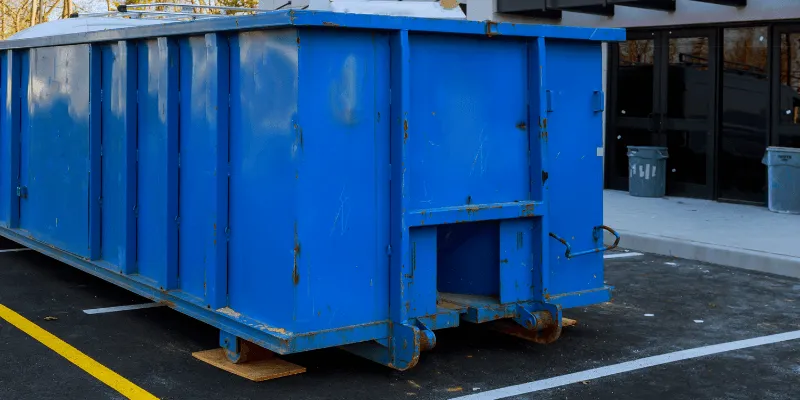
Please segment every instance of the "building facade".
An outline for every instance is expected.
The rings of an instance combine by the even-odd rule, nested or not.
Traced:
[[[469,19],[527,22],[602,27],[623,27],[629,29],[627,42],[607,46],[605,149],[605,184],[607,188],[627,190],[628,174],[627,145],[660,145],[669,148],[667,195],[757,204],[765,204],[767,187],[766,168],[761,161],[767,146],[800,147],[800,0],[463,0]]]

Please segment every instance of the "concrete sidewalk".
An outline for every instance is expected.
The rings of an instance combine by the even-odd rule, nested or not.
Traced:
[[[605,190],[604,195],[604,222],[622,235],[621,247],[636,250],[793,277],[800,278],[800,215],[789,215],[773,213],[762,207],[730,204],[686,198],[664,198],[652,199],[631,197],[625,192]],[[608,244],[610,235],[605,237]]]

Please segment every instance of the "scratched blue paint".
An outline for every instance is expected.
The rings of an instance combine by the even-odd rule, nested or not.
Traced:
[[[533,271],[536,265],[534,246],[537,231],[536,227],[541,224],[541,220],[527,219],[514,219],[500,222],[499,233],[500,238],[499,245],[499,281],[504,283],[500,286],[499,295],[500,303],[510,303],[527,300],[533,298]]]
[[[389,244],[389,113],[388,94],[389,38],[382,33],[353,31],[333,32],[307,30],[300,32],[300,59],[313,61],[300,64],[298,124],[299,147],[293,147],[298,165],[295,178],[297,191],[297,226],[300,248],[299,269],[299,284],[295,285],[296,317],[299,331],[327,329],[388,319],[387,294],[389,257],[386,250]],[[330,284],[345,279],[348,296],[330,296],[321,305],[316,293],[336,293]],[[342,312],[357,309],[357,313]]]
[[[14,82],[9,76],[9,52],[0,52],[0,161],[4,166],[9,165],[12,153],[11,146],[11,133],[14,128],[12,121],[12,103],[8,101],[12,96],[9,87],[14,86]],[[0,224],[5,227],[9,227],[10,209],[12,198],[12,176],[7,167],[0,170]]]
[[[212,253],[215,239],[214,182],[216,162],[216,141],[206,119],[206,92],[212,73],[207,68],[206,45],[204,36],[192,36],[180,41],[180,91],[182,107],[180,109],[180,195],[179,205],[181,221],[179,248],[194,250],[181,252],[179,263],[180,286],[182,290],[199,297],[205,297],[205,279],[206,271],[213,261]]]
[[[138,119],[139,130],[138,145],[138,190],[137,203],[138,223],[137,258],[138,270],[140,274],[155,280],[166,267],[167,244],[165,227],[174,216],[168,214],[166,203],[166,176],[164,172],[167,168],[165,117],[159,107],[159,80],[164,78],[162,74],[163,67],[159,55],[157,42],[153,40],[140,42],[138,57],[139,94]]]
[[[125,145],[124,112],[125,108],[124,99],[120,98],[121,72],[122,63],[115,63],[115,59],[119,54],[119,45],[114,44],[102,47],[102,85],[103,89],[102,106],[102,140],[103,146],[102,169],[102,184],[103,192],[101,254],[102,258],[118,268],[123,264],[126,251],[123,224],[125,202],[124,201],[126,183],[124,179],[123,169]]]
[[[123,41],[101,47],[101,108],[101,166],[101,222],[100,257],[112,270],[127,273],[136,273],[136,232],[135,228],[136,180],[137,109],[136,104],[136,68],[137,50],[134,43]]]
[[[11,57],[19,55],[19,77],[20,81],[19,90],[20,101],[18,105],[19,109],[19,149],[19,166],[12,165],[7,169],[12,171],[17,167],[16,182],[14,182],[14,175],[12,172],[12,186],[11,190],[17,193],[17,220],[14,228],[21,228],[19,218],[22,214],[22,204],[24,200],[20,197],[16,191],[27,179],[28,175],[28,170],[24,167],[28,165],[29,152],[25,150],[25,143],[28,136],[23,134],[30,125],[29,97],[30,75],[30,54],[31,50],[11,51]]]
[[[591,44],[560,41],[551,41],[547,46],[548,84],[552,89],[552,111],[548,116],[549,186],[549,231],[554,233],[569,241],[574,252],[602,247],[602,236],[596,241],[592,234],[593,227],[602,225],[602,178],[586,179],[603,169],[603,158],[597,155],[597,148],[602,147],[602,113],[593,111],[592,98],[594,90],[602,90],[602,54],[600,48]],[[564,246],[551,238],[550,243],[550,295],[581,291],[604,286],[602,253],[593,253],[571,259],[564,258]]]
[[[173,96],[177,91],[177,81],[170,81],[170,73],[177,69],[176,59],[171,65],[165,56],[163,46],[155,40],[140,42],[138,58],[139,63],[138,150],[138,221],[137,260],[139,273],[157,282],[160,288],[168,289],[176,278],[177,246],[176,239],[178,216],[176,208],[172,202],[176,201],[178,187],[172,178],[177,172],[177,130],[173,120],[177,98]]]
[[[295,250],[295,242],[302,242],[302,232],[296,229],[295,218],[297,214],[297,172],[300,147],[294,127],[297,110],[298,67],[296,45],[297,31],[292,29],[241,33],[231,39],[230,170],[230,244],[228,287],[230,308],[272,326],[291,327],[295,316],[293,274],[296,257],[303,258],[303,249]],[[266,308],[264,304],[281,304],[281,306]]]
[[[419,358],[421,338],[435,338],[431,330],[458,326],[460,319],[481,322],[544,310],[560,317],[560,308],[578,307],[609,300],[611,288],[603,284],[602,257],[597,253],[565,260],[563,246],[548,234],[565,237],[576,251],[600,247],[592,232],[602,221],[601,122],[592,101],[601,84],[600,41],[623,39],[623,31],[292,11],[0,43],[0,234],[150,298],[167,301],[180,311],[281,354],[336,346],[401,370],[414,366]],[[28,187],[27,197],[16,197],[17,185]],[[22,207],[19,226],[15,225],[15,207]]]
[[[527,166],[527,128],[516,127],[527,123],[527,51],[526,42],[519,40],[495,40],[482,37],[458,37],[416,34],[410,37],[411,59],[437,59],[435,66],[425,63],[411,62],[411,96],[414,100],[411,104],[407,142],[409,151],[416,154],[407,171],[410,181],[410,208],[423,209],[470,204],[488,204],[528,200],[530,184],[526,175],[514,172]]]
[[[22,153],[28,156],[22,167],[23,172],[21,185],[27,187],[28,197],[21,200],[20,226],[36,239],[49,243],[72,253],[85,256],[89,255],[88,228],[89,123],[89,45],[74,45],[60,47],[31,49],[29,57],[29,85],[26,114],[28,119],[22,128]]]

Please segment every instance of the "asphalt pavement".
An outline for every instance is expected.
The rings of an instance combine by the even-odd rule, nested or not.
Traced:
[[[437,348],[423,354],[417,368],[400,373],[337,349],[320,350],[284,357],[308,369],[305,374],[259,383],[250,382],[192,358],[192,352],[218,347],[218,331],[166,307],[159,307],[93,314],[83,312],[88,309],[144,304],[150,301],[32,251],[2,252],[20,246],[4,242],[0,244],[0,303],[157,397],[167,399],[446,399],[483,394],[482,399],[496,398],[493,390],[533,382],[563,382],[546,389],[517,394],[514,399],[800,399],[800,340],[786,340],[632,370],[619,369],[621,363],[687,350],[800,330],[800,280],[666,257],[645,254],[606,259],[606,282],[616,287],[614,301],[606,304],[565,311],[564,316],[578,320],[578,326],[566,328],[558,342],[541,346],[468,324],[454,329],[437,331]],[[125,397],[25,333],[0,318],[0,399],[117,399]],[[608,376],[572,382],[569,374],[601,368]]]

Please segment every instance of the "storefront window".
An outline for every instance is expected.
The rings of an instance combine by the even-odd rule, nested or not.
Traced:
[[[618,113],[624,117],[648,117],[653,111],[654,50],[654,40],[629,40],[619,44],[618,95]]]
[[[780,99],[780,106],[778,110],[780,124],[800,127],[800,33],[783,33],[781,37],[780,47],[781,53],[780,61],[781,65],[780,88],[778,95]],[[791,132],[781,131],[778,135],[778,146],[791,147],[800,147],[800,131]]]
[[[769,50],[768,37],[768,27],[758,27],[730,28],[723,30],[722,93],[721,100],[721,127],[719,136],[718,185],[720,198],[763,203],[766,193],[766,171],[761,161],[769,139],[768,134],[769,102],[770,85],[768,61]]]

